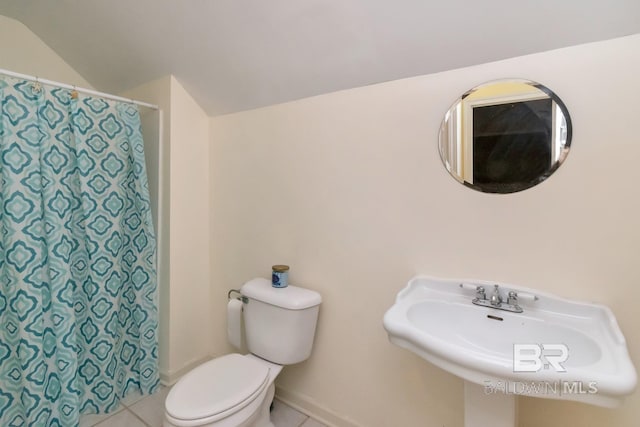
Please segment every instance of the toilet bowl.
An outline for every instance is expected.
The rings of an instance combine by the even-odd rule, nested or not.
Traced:
[[[285,288],[273,288],[267,279],[254,279],[244,284],[240,291],[244,298],[242,310],[249,354],[244,355],[233,353],[213,359],[195,368],[183,376],[171,389],[165,402],[164,427],[274,427],[270,420],[270,409],[275,389],[274,382],[284,365],[297,363],[307,359],[311,352],[321,297],[317,292],[293,286]],[[230,339],[232,343],[240,340]]]
[[[197,367],[184,376],[172,389],[165,402],[165,427],[194,427],[273,427],[269,419],[269,411],[275,390],[274,381],[282,369],[281,365],[274,364],[250,354],[246,355],[233,353],[209,361]]]

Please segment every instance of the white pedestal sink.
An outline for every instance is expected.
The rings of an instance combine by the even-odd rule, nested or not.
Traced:
[[[611,310],[604,306],[568,300],[524,288],[479,281],[462,281],[415,277],[398,295],[395,303],[384,316],[384,326],[392,343],[410,350],[439,367],[465,379],[465,426],[514,427],[516,396],[523,395],[545,398],[571,400],[607,407],[616,407],[625,396],[633,392],[637,382],[636,371],[630,360],[624,337]]]

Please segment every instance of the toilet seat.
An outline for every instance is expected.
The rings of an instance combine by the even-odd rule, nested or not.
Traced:
[[[238,354],[230,354],[212,360],[201,365],[191,371],[178,381],[167,397],[165,404],[166,414],[177,421],[181,420],[189,424],[196,421],[213,422],[232,415],[248,405],[265,389],[269,382],[269,370],[268,366],[255,359]]]

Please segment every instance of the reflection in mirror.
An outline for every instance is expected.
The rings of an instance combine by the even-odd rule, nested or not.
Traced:
[[[463,184],[479,191],[491,193],[512,193],[529,188],[545,180],[558,168],[568,154],[571,138],[571,122],[567,109],[558,97],[546,87],[528,80],[499,80],[479,86],[462,95],[446,114],[441,126],[439,140],[440,155],[447,169],[453,177]]]

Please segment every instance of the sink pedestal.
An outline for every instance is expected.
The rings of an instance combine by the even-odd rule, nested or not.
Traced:
[[[516,427],[516,396],[513,394],[507,394],[501,391],[496,391],[490,392],[483,386],[468,381],[464,381],[464,427]]]

